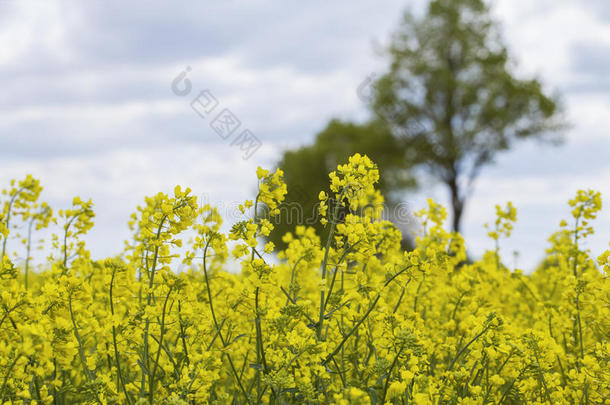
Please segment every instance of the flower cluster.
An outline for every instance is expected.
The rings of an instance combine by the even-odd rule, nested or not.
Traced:
[[[423,227],[411,252],[401,249],[401,234],[394,225],[381,219],[382,196],[374,189],[380,173],[367,156],[354,155],[330,175],[332,197],[320,192],[321,212],[328,231],[322,238],[311,227],[299,226],[282,238],[287,247],[273,256],[276,247],[266,242],[286,192],[281,170],[270,172],[259,167],[257,197],[240,205],[242,217],[224,233],[220,213],[209,205],[199,206],[190,189],[177,188],[170,194],[161,193],[146,199],[129,221],[132,235],[120,256],[93,261],[82,237],[93,227],[93,203],[75,197],[72,208],[56,211],[39,201],[40,184],[30,176],[5,191],[0,227],[3,250],[0,271],[0,404],[261,404],[445,404],[606,403],[610,397],[610,282],[610,250],[596,258],[583,247],[602,204],[599,192],[581,191],[570,203],[573,217],[551,236],[544,261],[530,275],[508,267],[500,253],[500,241],[510,236],[517,214],[512,204],[496,208],[497,217],[488,234],[495,248],[476,261],[469,260],[462,236],[445,230],[446,210],[432,200],[417,214]],[[25,228],[30,242],[42,228],[58,225],[52,241],[53,254],[33,272],[28,245],[25,255],[10,240]]]
[[[329,173],[330,183],[330,189],[334,194],[334,198],[330,199],[333,204],[333,209],[331,222],[337,221],[342,208],[346,208],[353,212],[359,211],[362,212],[367,211],[366,216],[380,217],[383,202],[383,198],[375,186],[379,179],[379,172],[376,165],[366,156],[355,154],[349,158],[348,164],[339,165],[336,171]],[[319,212],[322,218],[320,222],[324,225],[328,224],[327,214],[328,216],[329,197],[325,192],[321,191],[319,195],[320,204],[319,207]]]

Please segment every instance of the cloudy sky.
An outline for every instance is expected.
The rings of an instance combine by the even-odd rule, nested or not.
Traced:
[[[171,190],[175,184],[188,185],[210,202],[224,202],[224,212],[230,216],[234,204],[253,195],[256,166],[272,167],[283,149],[308,143],[331,117],[364,120],[368,114],[355,89],[369,73],[383,71],[385,62],[374,50],[386,42],[406,6],[421,9],[421,1],[390,0],[290,1],[112,1],[0,0],[0,186],[29,172],[40,179],[45,187],[43,198],[56,208],[68,207],[74,194],[95,200],[98,223],[87,238],[95,258],[118,252],[128,234],[126,220],[145,195]],[[465,212],[465,236],[474,255],[491,246],[482,225],[493,218],[494,204],[512,201],[519,210],[519,222],[504,251],[507,256],[518,250],[520,267],[532,267],[541,257],[548,236],[569,213],[566,202],[578,188],[592,188],[604,192],[606,207],[597,222],[598,233],[588,243],[595,255],[608,247],[610,232],[610,4],[604,0],[496,0],[493,10],[521,74],[540,76],[549,90],[561,93],[572,127],[562,148],[541,149],[539,144],[526,144],[503,156],[479,178],[474,199]],[[204,89],[214,96],[220,108],[228,108],[263,144],[249,160],[242,159],[244,153],[210,129],[210,117],[202,117],[191,110],[190,101]],[[447,202],[444,189],[431,185],[417,194],[404,196],[410,205],[418,209],[428,196]],[[171,89],[173,79],[188,67],[192,90],[188,96],[175,95]]]

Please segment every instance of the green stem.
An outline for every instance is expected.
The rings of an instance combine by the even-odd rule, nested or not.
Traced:
[[[265,373],[266,371],[264,356],[264,351],[262,337],[261,321],[259,311],[259,288],[258,285],[255,289],[255,321],[256,343],[256,361],[257,365],[263,363],[264,371]],[[257,396],[257,403],[260,403],[261,391],[261,376],[260,369],[256,368]],[[255,197],[253,223],[257,226],[257,215],[260,193]],[[251,254],[251,261],[253,261],[255,256],[255,249],[252,247]]]
[[[537,368],[540,380],[543,386],[546,396],[547,399],[550,405],[553,403],[550,397],[549,390],[548,392],[548,387],[544,378],[538,355],[537,350],[534,350],[534,354],[536,359],[537,364]]]
[[[10,220],[12,208],[13,205],[15,200],[20,193],[26,188],[24,187],[19,188],[16,193],[12,196],[7,209],[7,214],[6,218],[5,223],[7,230],[10,230]],[[3,241],[2,250],[2,254],[0,257],[0,268],[3,266],[4,258],[6,251],[6,247],[8,238],[6,236]]]
[[[24,278],[25,288],[27,291],[28,287],[29,266],[30,260],[31,244],[32,232],[32,228],[34,220],[34,216],[29,222],[28,227],[28,233],[26,251],[26,256],[24,270]]]
[[[15,366],[21,356],[20,354],[16,354],[16,356],[14,360],[9,367],[3,381],[3,384],[0,390],[0,392],[2,395],[2,399],[1,403],[4,403],[6,395],[5,392],[9,377],[10,377]]]
[[[114,316],[115,314],[113,302],[113,287],[115,276],[116,270],[117,269],[113,268],[110,284],[109,293],[110,306],[112,318],[112,326],[113,344],[115,356],[115,361],[120,382],[123,390],[126,397],[126,401],[130,404],[132,403],[131,398],[126,388],[125,380],[121,370],[119,353],[118,349],[116,328],[114,324]]]
[[[359,327],[367,318],[373,310],[381,297],[381,291],[379,291],[376,296],[376,297],[370,305],[366,312],[360,320],[354,326],[331,353],[323,360],[322,365],[325,365],[338,353],[349,338]],[[411,267],[413,266],[410,265],[402,269],[387,280],[383,286],[382,290],[388,285],[397,277]]]
[[[386,397],[391,375],[393,370],[397,363],[400,355],[402,352],[403,348],[402,346],[396,355],[388,371],[388,375],[387,375],[382,396],[380,403],[385,405],[385,399]]]
[[[326,243],[324,257],[321,268],[322,272],[322,282],[326,281],[327,266],[329,253],[337,222],[337,219],[342,200],[345,192],[345,190],[343,190],[340,195],[333,210],[333,215],[331,219],[331,225]],[[317,339],[321,340],[323,325],[324,316],[325,296],[325,292],[323,288],[320,292],[320,307],[318,323],[317,334]]]
[[[449,368],[448,366],[448,371],[451,371],[456,362],[459,358],[468,348],[471,345],[489,329],[489,326],[486,326],[483,330],[469,341],[455,356],[450,364]]]
[[[160,327],[160,335],[158,345],[159,346],[157,351],[153,368],[152,372],[149,379],[149,395],[150,403],[153,404],[154,393],[155,387],[155,378],[159,363],[159,360],[162,348],[164,335],[165,335],[165,321],[167,310],[167,305],[170,296],[174,286],[171,286],[164,301],[161,318]]]
[[[77,341],[78,347],[78,351],[81,362],[88,382],[91,383],[93,382],[93,377],[86,363],[82,341],[79,333],[74,314],[72,306],[72,293],[70,293],[68,301],[69,307],[69,312],[70,316],[73,326],[74,335]],[[95,394],[97,402],[101,404],[97,391]]]
[[[178,304],[178,312],[180,327],[180,336],[185,356],[185,361],[187,365],[187,367],[190,363],[190,361],[185,338],[186,338],[186,331],[183,324],[181,316],[181,302],[179,299]]]
[[[214,325],[218,333],[218,335],[224,348],[226,348],[227,344],[222,334],[215,314],[209,279],[206,262],[207,250],[210,244],[211,238],[209,238],[204,248],[203,257],[203,268],[205,281],[209,304],[210,309]],[[245,397],[248,404],[251,404],[250,398],[245,389],[243,385],[240,377],[236,369],[233,361],[229,353],[223,351],[223,353],[227,358],[229,362],[232,372],[240,389]]]
[[[63,253],[63,267],[62,272],[64,275],[67,271],[68,253],[68,248],[67,244],[69,229],[72,224],[72,222],[78,218],[79,216],[85,212],[85,210],[81,210],[74,215],[67,221],[65,227],[64,225],[64,230]]]
[[[149,344],[148,339],[150,323],[150,319],[146,316],[143,338],[143,352],[141,370],[142,374],[141,379],[140,397],[144,394],[147,371],[150,369],[149,364]],[[154,285],[154,279],[158,257],[159,246],[155,246],[152,265],[151,264],[150,272],[147,268],[147,273],[149,277],[148,291],[147,296],[146,306],[150,305],[152,301],[152,289]],[[157,230],[155,240],[159,241],[160,236],[164,222],[167,217],[165,214],[161,219]]]
[[[333,271],[333,275],[327,296],[322,307],[322,313],[324,313],[332,294],[334,287],[339,265],[343,262],[344,258],[360,243],[360,240],[353,245],[346,249],[343,253],[341,257],[334,267]]]
[[[582,213],[583,209],[581,208],[575,222],[574,241],[574,254],[573,273],[577,280],[577,288],[579,288],[578,283],[580,280],[577,270],[577,262],[579,254],[579,250],[578,243],[579,238],[578,229],[580,217]],[[579,299],[580,295],[580,291],[578,291],[576,297],[576,307],[577,313],[576,320],[578,328],[579,338],[580,356],[582,360],[584,358],[583,335],[582,330],[580,310],[580,304]]]

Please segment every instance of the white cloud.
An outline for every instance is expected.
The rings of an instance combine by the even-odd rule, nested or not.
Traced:
[[[540,75],[555,86],[568,84],[575,79],[574,72],[570,70],[572,61],[571,48],[574,44],[603,42],[610,45],[610,24],[598,19],[592,8],[584,6],[584,2],[569,0],[539,0],[535,1],[521,0],[499,0],[493,12],[504,26],[505,38],[509,44],[512,54],[517,57],[520,71]]]
[[[34,54],[43,55],[56,61],[68,62],[72,56],[69,44],[68,27],[75,16],[74,12],[60,2],[52,0],[47,1],[37,0],[27,1],[4,1],[0,3],[0,9],[4,15],[2,19],[2,28],[0,28],[0,65],[9,66],[19,66],[30,56]]]

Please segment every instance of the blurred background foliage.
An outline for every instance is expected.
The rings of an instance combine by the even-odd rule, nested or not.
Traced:
[[[401,148],[400,139],[394,137],[383,122],[376,120],[360,124],[333,119],[317,136],[313,144],[285,152],[279,165],[284,171],[284,178],[288,186],[288,193],[279,217],[273,219],[277,226],[270,237],[277,245],[283,246],[280,236],[294,229],[295,225],[306,224],[315,227],[318,234],[325,238],[326,230],[321,226],[317,215],[318,195],[321,190],[330,195],[328,174],[336,169],[337,165],[347,162],[349,156],[358,151],[366,153],[379,167],[381,174],[379,189],[386,199],[387,207],[394,207],[399,204],[404,191],[415,187],[416,183],[409,166],[410,162],[397,152]]]

